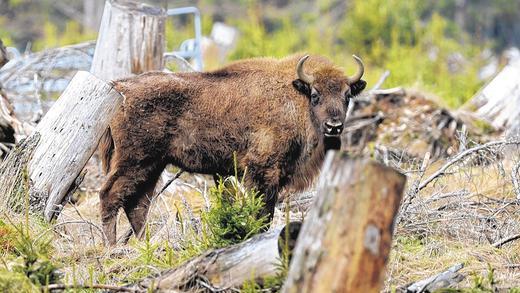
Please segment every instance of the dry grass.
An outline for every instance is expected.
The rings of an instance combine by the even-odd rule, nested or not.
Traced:
[[[457,263],[464,263],[465,267],[461,272],[468,276],[459,287],[471,287],[474,278],[470,275],[486,276],[491,266],[494,270],[494,276],[500,288],[520,287],[520,242],[507,243],[500,247],[494,244],[510,236],[520,234],[520,215],[518,211],[520,203],[514,190],[511,176],[515,158],[519,158],[518,148],[515,152],[505,151],[503,146],[475,153],[461,160],[448,169],[445,175],[434,180],[425,188],[414,195],[412,184],[418,180],[422,181],[440,168],[448,160],[442,160],[428,166],[424,172],[409,171],[409,184],[406,202],[412,193],[413,198],[407,208],[401,211],[400,220],[396,229],[394,242],[388,269],[386,286],[387,290],[429,277]]]

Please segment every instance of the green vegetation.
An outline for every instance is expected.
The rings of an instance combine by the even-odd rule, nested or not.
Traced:
[[[355,68],[351,55],[356,54],[362,57],[368,66],[366,78],[370,85],[376,82],[384,70],[390,70],[391,74],[385,84],[386,87],[402,86],[418,88],[439,95],[448,107],[456,108],[472,97],[483,84],[477,77],[478,69],[484,64],[480,53],[491,45],[484,43],[473,43],[469,35],[454,23],[437,12],[444,6],[432,7],[419,0],[408,1],[390,0],[356,0],[351,2],[346,16],[341,20],[333,20],[328,16],[309,12],[304,14],[299,18],[289,15],[270,18],[264,15],[260,5],[255,1],[249,2],[246,17],[228,17],[227,22],[237,27],[241,33],[237,46],[228,59],[233,60],[261,56],[283,57],[299,52],[306,52],[328,56],[345,69],[347,73]],[[169,25],[167,29],[167,43],[175,47],[181,37],[189,37],[193,35],[191,25],[179,26]],[[205,33],[209,32],[212,20],[208,16],[204,20]],[[323,11],[329,10],[327,3],[320,3]]]
[[[202,222],[205,233],[200,241],[210,248],[219,248],[242,242],[247,239],[267,228],[266,217],[261,217],[260,212],[264,206],[263,197],[258,194],[255,190],[249,190],[243,189],[243,182],[239,183],[233,176],[220,180],[217,186],[211,187],[209,192],[210,196],[213,200],[211,209],[202,213]]]
[[[34,236],[26,225],[8,225],[0,220],[0,235],[2,235],[0,245],[2,248],[2,260],[3,266],[0,270],[0,291],[5,292],[30,292],[41,286],[58,282],[61,278],[57,265],[51,260],[52,251],[51,238],[46,235]]]

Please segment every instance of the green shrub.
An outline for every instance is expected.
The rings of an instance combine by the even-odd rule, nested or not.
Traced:
[[[229,178],[219,180],[218,184],[209,190],[209,195],[212,200],[212,208],[202,213],[202,222],[205,232],[202,241],[212,248],[218,248],[242,242],[247,239],[258,233],[267,227],[266,217],[259,216],[264,206],[263,197],[253,189],[247,189],[243,188],[241,183],[234,177],[227,177]]]

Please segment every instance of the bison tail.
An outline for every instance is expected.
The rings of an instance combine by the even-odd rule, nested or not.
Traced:
[[[99,151],[99,153],[102,163],[103,173],[108,174],[110,170],[111,160],[114,148],[114,142],[111,133],[110,127],[108,127],[105,131],[102,136],[98,147]]]

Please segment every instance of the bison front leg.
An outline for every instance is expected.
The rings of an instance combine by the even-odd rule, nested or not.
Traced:
[[[101,214],[104,232],[110,245],[116,244],[116,236],[117,216],[119,208],[124,207],[130,222],[134,231],[137,236],[142,231],[149,205],[149,199],[147,194],[155,185],[164,166],[153,164],[140,164],[130,165],[126,163],[124,164],[120,162],[120,165],[115,167],[114,171],[110,173],[106,182],[103,186],[100,192]],[[124,168],[118,166],[125,166]]]
[[[137,238],[142,238],[143,233],[147,218],[149,208],[154,197],[154,188],[158,179],[154,179],[144,188],[143,192],[137,200],[131,199],[124,203],[123,207],[129,221],[131,225],[133,233]],[[125,242],[128,241],[129,237],[123,241]]]
[[[266,216],[266,223],[270,223],[272,221],[278,197],[279,185],[279,178],[280,170],[275,166],[264,167],[258,164],[250,163],[247,168],[246,176],[248,187],[256,187],[263,197],[264,207],[260,213],[260,217]]]

